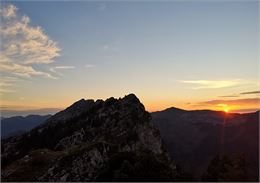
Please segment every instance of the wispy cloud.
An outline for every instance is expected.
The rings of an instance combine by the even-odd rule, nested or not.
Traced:
[[[55,69],[75,69],[75,66],[56,66]]]
[[[226,95],[222,96],[218,96],[218,97],[229,98],[239,97],[239,95]]]
[[[16,77],[11,77],[3,76],[2,78],[1,76],[0,85],[0,94],[5,93],[14,93],[15,91],[14,87],[15,83],[20,79],[14,78]]]
[[[0,95],[2,95],[4,93],[14,93],[17,91],[9,88],[4,88],[0,87]]]
[[[86,68],[92,68],[96,66],[91,64],[87,64],[83,66]]]
[[[9,4],[1,7],[0,15],[1,17],[0,34],[2,45],[1,43],[0,58],[0,71],[12,75],[22,76],[28,78],[34,76],[41,76],[54,79],[55,77],[46,71],[39,70],[40,67],[35,68],[33,65],[38,64],[48,64],[54,61],[54,59],[60,55],[60,48],[56,45],[58,44],[46,35],[44,31],[41,27],[37,26],[30,26],[30,18],[27,16],[18,14],[17,12],[18,8],[11,4]]]
[[[62,65],[64,66],[58,66],[52,67],[51,66],[50,71],[58,75],[62,76],[63,74],[59,71],[64,70],[68,70],[75,69],[75,66],[66,66]]]
[[[6,63],[1,63],[0,67],[0,71],[1,71],[13,74],[19,76],[21,76],[29,78],[33,76],[43,76],[47,78],[56,79],[56,77],[55,77],[50,74],[49,73],[35,70],[32,66],[22,65],[10,62]]]
[[[245,92],[239,93],[242,95],[255,94],[260,94],[260,91],[251,91],[249,92]]]
[[[241,106],[246,104],[249,105],[254,104],[252,105],[259,104],[260,100],[260,98],[242,98],[244,99],[240,99],[224,100],[211,100],[198,103],[200,104],[204,104],[208,105],[206,104],[215,105],[223,104],[230,105],[241,105]]]
[[[193,89],[213,89],[222,88],[231,87],[239,85],[242,81],[238,79],[236,80],[186,80],[178,81],[182,83],[196,85],[191,88]]]
[[[11,4],[7,7],[9,8],[4,8],[2,11],[3,16],[7,18],[11,18],[16,16],[16,14],[17,8],[13,5]]]
[[[7,77],[1,77],[0,83],[0,87],[5,86],[9,86],[13,84],[14,82],[18,80],[17,78],[13,77],[9,77],[5,76]]]
[[[260,91],[249,91],[247,92],[242,92],[237,94],[227,95],[220,96],[218,97],[226,98],[241,97],[243,96],[241,95],[249,95],[260,94]]]

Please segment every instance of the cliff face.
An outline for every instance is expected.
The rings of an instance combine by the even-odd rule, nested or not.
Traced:
[[[131,94],[121,99],[110,98],[104,101],[100,100],[86,100],[82,99],[66,109],[53,116],[42,125],[21,136],[13,137],[2,141],[2,180],[7,181],[173,181],[177,179],[178,175],[174,165],[169,158],[162,146],[159,131],[154,128],[152,124],[150,115],[135,95]]]

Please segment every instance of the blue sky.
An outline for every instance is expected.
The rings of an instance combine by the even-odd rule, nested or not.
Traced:
[[[239,95],[231,100],[238,100],[246,98],[253,98],[259,101],[259,94],[247,96],[240,96],[240,93],[250,91],[259,91],[259,86],[257,82],[258,57],[259,11],[259,2],[255,1],[208,2],[204,1],[181,2],[177,1],[167,2],[88,2],[84,1],[78,2],[15,2],[9,1],[3,3],[3,7],[12,3],[17,9],[17,16],[25,15],[29,17],[31,27],[41,26],[48,38],[56,42],[59,49],[59,55],[50,57],[53,61],[47,64],[32,64],[33,68],[38,71],[51,74],[55,79],[38,76],[32,76],[28,79],[23,78],[21,82],[12,87],[15,92],[6,92],[1,95],[6,106],[42,107],[56,107],[62,108],[81,98],[106,98],[112,96],[121,97],[129,93],[135,93],[144,103],[148,110],[159,110],[170,106],[174,106],[191,109],[198,107],[198,103],[219,99],[227,100],[218,96]],[[13,77],[11,73],[2,69],[4,77]],[[218,108],[215,106],[201,106],[198,108]]]

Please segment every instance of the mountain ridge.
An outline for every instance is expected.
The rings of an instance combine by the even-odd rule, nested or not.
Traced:
[[[130,94],[121,99],[110,98],[104,101],[82,100],[76,102],[66,109],[54,115],[50,118],[45,123],[25,134],[17,137],[12,137],[2,141],[2,180],[10,181],[105,181],[172,181],[180,179],[180,173],[177,172],[175,165],[163,147],[159,131],[155,129],[151,121],[151,117],[139,100],[134,94]],[[31,172],[32,169],[36,169],[38,171]],[[39,169],[38,164],[42,165]]]

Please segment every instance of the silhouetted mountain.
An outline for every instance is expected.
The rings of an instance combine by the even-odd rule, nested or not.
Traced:
[[[52,115],[39,116],[41,115],[29,115],[25,117],[19,116],[18,116],[7,118],[2,118],[1,121],[1,138],[4,138],[9,137],[13,135],[17,135],[25,132],[30,130],[35,127],[41,124],[48,119]]]
[[[259,161],[259,112],[244,114],[227,113],[216,111],[205,110],[187,111],[174,108],[170,108],[163,111],[152,113],[153,121],[155,125],[160,131],[164,143],[167,149],[177,162],[183,166],[197,177],[201,176],[206,170],[211,160],[219,154],[231,156],[244,154],[247,163],[248,177],[247,181],[258,181]]]
[[[144,107],[135,95],[131,94],[121,99],[110,98],[106,100],[86,100],[82,99],[66,109],[56,114],[50,118],[43,124],[22,135],[2,140],[2,172],[1,176],[3,181],[170,181],[183,180],[183,176],[181,172],[177,171],[175,165],[171,160],[162,146],[159,131],[154,128],[152,123],[150,114],[146,112]]]

